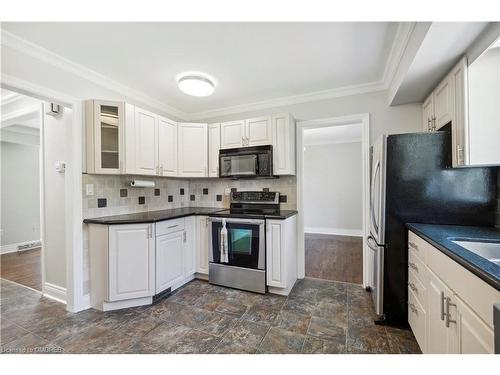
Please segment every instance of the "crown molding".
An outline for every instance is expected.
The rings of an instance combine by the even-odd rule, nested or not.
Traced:
[[[116,92],[135,101],[146,104],[171,115],[182,118],[186,117],[186,113],[178,109],[168,105],[144,93],[129,87],[111,79],[84,66],[74,62],[60,55],[50,51],[36,44],[19,37],[3,29],[1,31],[1,45],[7,47],[37,59],[62,70],[66,71],[105,88]]]
[[[12,92],[7,95],[2,96],[1,100],[1,104],[2,106],[13,103],[19,100],[23,97],[22,95],[14,92]]]

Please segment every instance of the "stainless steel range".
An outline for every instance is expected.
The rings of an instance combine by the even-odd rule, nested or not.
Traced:
[[[266,294],[266,261],[265,256],[266,252],[265,221],[266,215],[272,215],[280,211],[279,200],[279,193],[275,192],[253,191],[231,192],[231,200],[230,209],[214,213],[209,217],[210,225],[209,238],[210,242],[209,261],[209,283]]]

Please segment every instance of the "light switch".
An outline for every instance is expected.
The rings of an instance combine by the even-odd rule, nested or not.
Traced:
[[[86,184],[86,195],[89,196],[93,196],[94,194],[94,185],[92,184]]]

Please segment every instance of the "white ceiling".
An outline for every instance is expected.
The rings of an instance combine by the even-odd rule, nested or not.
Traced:
[[[396,34],[398,24],[385,22],[375,23],[348,22],[324,23],[52,23],[26,23],[2,23],[2,28],[16,35],[132,88],[186,113],[197,113],[234,106],[334,89],[382,82],[386,66]],[[181,72],[192,70],[208,73],[217,79],[218,86],[213,96],[205,98],[189,97],[178,90],[174,77]]]
[[[418,102],[422,102],[437,84],[442,79],[464,54],[468,48],[484,29],[488,26],[488,22],[434,22],[431,25],[397,92],[392,101],[391,105],[397,105]]]
[[[311,129],[305,129],[304,132],[303,142],[304,146],[341,143],[361,142],[362,138],[362,128],[361,124],[351,124],[347,125],[334,126]]]

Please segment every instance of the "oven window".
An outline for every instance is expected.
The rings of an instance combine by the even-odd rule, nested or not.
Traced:
[[[257,157],[254,153],[249,155],[242,155],[228,156],[222,157],[222,175],[256,175],[256,165]]]
[[[228,231],[228,254],[229,262],[227,264],[240,267],[258,269],[259,257],[265,257],[264,250],[262,254],[259,253],[260,245],[266,238],[260,238],[260,227],[256,224],[234,223],[229,222],[225,225]],[[213,262],[220,263],[220,255],[221,237],[220,233],[222,228],[222,222],[213,222],[211,227],[212,235],[212,242]]]

